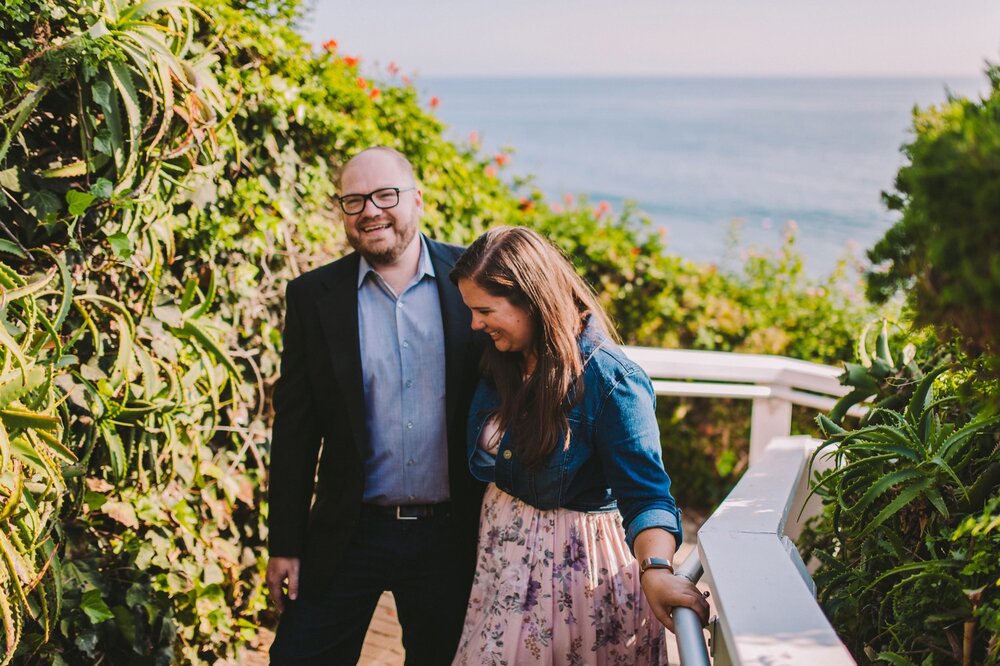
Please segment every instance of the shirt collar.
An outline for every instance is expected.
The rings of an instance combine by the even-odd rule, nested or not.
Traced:
[[[436,274],[432,263],[430,259],[429,253],[425,237],[420,233],[420,256],[414,282],[418,281],[426,275],[435,278]],[[364,256],[360,256],[357,284],[357,288],[360,289],[368,275],[376,272],[370,263],[366,260]]]

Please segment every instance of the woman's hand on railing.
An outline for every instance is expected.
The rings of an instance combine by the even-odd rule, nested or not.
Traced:
[[[709,619],[709,605],[705,597],[692,582],[682,576],[678,576],[666,569],[649,569],[642,576],[641,584],[643,591],[657,618],[671,632],[675,632],[672,614],[675,607],[688,607],[696,613],[703,626],[707,626]]]

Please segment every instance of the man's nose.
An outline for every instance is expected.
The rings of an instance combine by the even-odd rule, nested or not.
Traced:
[[[381,209],[377,207],[371,197],[364,198],[364,205],[361,211],[359,211],[358,215],[363,218],[376,217],[381,213]]]

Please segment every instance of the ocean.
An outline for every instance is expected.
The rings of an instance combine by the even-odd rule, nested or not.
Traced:
[[[552,202],[563,205],[565,195],[585,195],[593,206],[606,200],[617,212],[628,199],[666,231],[668,251],[692,260],[726,265],[738,262],[741,251],[777,249],[791,220],[795,223],[798,247],[810,275],[824,275],[845,255],[859,257],[885,233],[895,218],[881,203],[880,192],[891,189],[897,170],[905,163],[899,147],[909,140],[912,108],[945,102],[948,92],[974,97],[987,89],[986,78],[677,78],[426,78],[416,81],[425,103],[437,96],[436,113],[448,127],[448,137],[466,143],[475,132],[486,155],[512,148],[511,162],[499,172],[503,178],[534,176],[534,182]]]

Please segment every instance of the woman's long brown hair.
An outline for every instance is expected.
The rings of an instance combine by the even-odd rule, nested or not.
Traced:
[[[500,297],[529,312],[535,327],[534,348],[536,363],[531,375],[527,377],[523,354],[519,352],[501,352],[489,344],[482,358],[482,375],[496,388],[500,401],[497,417],[500,430],[516,433],[512,447],[528,468],[538,468],[557,447],[568,446],[568,411],[582,396],[583,363],[577,340],[588,317],[609,336],[614,334],[610,321],[591,291],[562,253],[536,232],[522,227],[496,227],[483,234],[460,256],[449,276],[456,285],[463,278],[470,280],[492,296]]]

